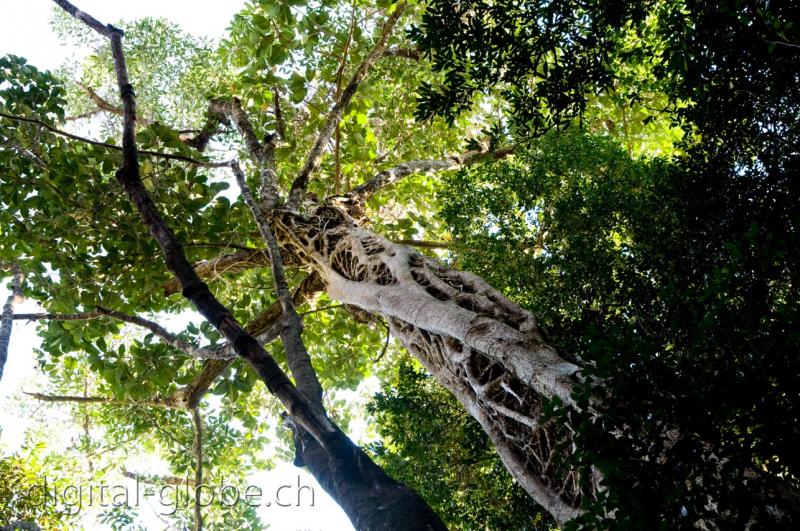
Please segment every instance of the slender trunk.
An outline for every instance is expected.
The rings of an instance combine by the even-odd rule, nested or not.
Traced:
[[[11,264],[8,268],[12,273],[12,290],[2,310],[2,317],[0,317],[0,379],[2,379],[4,367],[7,360],[11,334],[13,323],[13,318],[15,306],[23,301],[23,294],[22,290],[23,274],[19,267],[15,264]]]

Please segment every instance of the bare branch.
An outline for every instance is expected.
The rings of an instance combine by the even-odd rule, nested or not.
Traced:
[[[43,128],[53,134],[84,143],[95,146],[116,151],[122,151],[122,147],[89,139],[60,130],[38,119],[23,117],[0,112],[0,117],[15,121],[33,124]],[[221,162],[202,161],[182,155],[144,150],[143,150],[138,153],[144,156],[184,162],[201,167],[213,168],[218,167],[224,167],[229,165],[229,161]]]
[[[285,124],[281,108],[280,100],[281,94],[279,89],[276,85],[273,89],[273,111],[276,122],[276,132],[281,140],[286,140],[286,133]]]
[[[54,0],[54,2],[71,15],[77,19],[83,22],[88,26],[103,36],[110,37],[112,32],[115,28],[110,25],[104,25],[90,15],[79,10],[76,6],[65,0]]]
[[[337,102],[341,95],[341,84],[345,66],[347,61],[349,50],[356,25],[356,7],[354,3],[351,12],[351,22],[349,32],[343,50],[342,55],[335,79],[335,85],[336,89],[335,98]],[[341,120],[336,122],[334,136],[335,174],[333,190],[334,194],[338,194],[340,189],[341,179]]]
[[[202,359],[230,359],[235,358],[235,354],[226,351],[220,347],[207,347],[203,348],[197,347],[181,339],[168,331],[157,323],[140,317],[97,306],[97,311],[67,314],[40,313],[20,314],[13,316],[13,320],[43,320],[66,321],[89,320],[105,317],[109,317],[150,330],[166,344],[190,356]]]
[[[270,262],[266,249],[259,249],[251,251],[242,251],[233,253],[225,254],[213,259],[206,260],[199,262],[194,265],[196,271],[199,276],[209,282],[214,281],[224,275],[232,275],[250,269],[258,267],[268,266]],[[165,295],[171,295],[180,291],[180,284],[177,279],[171,279],[164,284],[164,291]],[[292,265],[296,265],[294,260],[291,261]]]
[[[120,116],[124,116],[124,111],[122,108],[115,106],[103,98],[92,88],[85,85],[81,85],[91,100],[96,104],[99,111],[103,111]],[[146,125],[154,123],[150,120],[140,119],[139,121]]]
[[[35,392],[23,392],[27,395],[44,402],[63,403],[96,404],[104,404],[118,406],[139,406],[184,409],[183,405],[169,398],[158,398],[129,400],[120,400],[107,397],[89,396],[55,395],[46,394]]]
[[[405,162],[380,172],[376,176],[353,188],[345,197],[361,201],[366,199],[377,191],[394,183],[409,175],[421,173],[432,173],[459,169],[472,164],[502,159],[507,157],[514,152],[514,147],[508,147],[489,152],[485,151],[472,151],[459,155],[452,156],[436,160],[417,160]]]
[[[406,4],[403,2],[396,5],[395,11],[388,17],[382,28],[380,36],[375,46],[359,66],[330,112],[308,156],[304,165],[292,183],[288,203],[290,207],[297,208],[301,203],[305,194],[311,174],[319,167],[324,148],[341,118],[345,109],[349,104],[361,83],[373,65],[383,54],[395,25],[404,11]]]
[[[183,352],[193,357],[202,359],[233,358],[235,354],[225,353],[222,349],[216,348],[199,348],[181,339],[177,336],[171,333],[156,323],[140,317],[130,315],[97,306],[98,312],[104,315],[132,324],[148,329],[170,346]]]
[[[419,48],[413,47],[394,46],[386,49],[383,55],[385,57],[403,58],[413,60],[420,60],[423,56],[422,52]]]
[[[261,187],[260,192],[262,201],[266,200],[269,211],[277,205],[280,195],[274,157],[274,152],[277,145],[277,137],[273,134],[267,135],[263,142],[259,141],[249,118],[244,111],[238,98],[234,98],[232,101],[212,100],[216,111],[228,117],[243,136],[248,150],[259,168]]]
[[[427,249],[449,249],[451,246],[451,242],[441,241],[418,240],[410,239],[399,239],[391,241],[397,244],[420,248]]]

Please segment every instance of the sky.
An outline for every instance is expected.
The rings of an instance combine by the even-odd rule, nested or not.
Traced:
[[[185,30],[197,36],[221,39],[232,17],[245,4],[244,0],[75,0],[75,6],[103,22],[114,22],[122,19],[131,20],[145,16],[164,17],[180,25]],[[0,55],[13,54],[27,58],[30,63],[41,69],[52,69],[61,65],[66,58],[82,57],[84,52],[60,43],[49,27],[54,4],[47,0],[0,0]],[[29,421],[24,409],[29,402],[20,402],[21,391],[33,391],[45,381],[36,373],[34,349],[38,344],[34,323],[15,322],[12,333],[9,357],[0,386],[0,455],[12,452],[20,447],[25,429]],[[310,507],[307,500],[298,507],[264,507],[260,512],[263,521],[276,531],[346,531],[352,527],[345,515],[308,473],[284,463],[272,471],[260,473],[250,479],[251,483],[263,488],[265,494],[285,484],[296,485],[299,477],[300,484],[312,486],[314,493],[314,506]],[[142,508],[144,522],[148,529],[164,529],[157,518]],[[40,311],[35,301],[27,301],[17,307],[17,314]],[[8,297],[7,278],[0,281],[0,306]],[[93,524],[92,529],[104,529]],[[151,512],[159,510],[152,506]]]

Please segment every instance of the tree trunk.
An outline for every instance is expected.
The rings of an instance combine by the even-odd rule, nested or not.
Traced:
[[[386,318],[393,333],[445,388],[453,394],[489,435],[507,469],[532,498],[562,523],[577,516],[584,495],[578,473],[555,465],[557,454],[571,452],[571,446],[560,426],[538,423],[542,398],[557,398],[567,405],[575,405],[570,393],[578,380],[578,366],[558,355],[538,334],[533,315],[508,299],[474,274],[452,270],[412,249],[392,242],[359,226],[343,209],[331,204],[318,207],[309,218],[285,212],[276,222],[276,230],[284,247],[315,270],[323,280],[330,298]],[[596,491],[597,481],[590,481],[590,496]]]
[[[528,494],[561,524],[580,515],[582,500],[594,498],[601,488],[601,475],[593,470],[588,478],[562,464],[573,450],[572,427],[551,421],[539,422],[543,400],[557,399],[575,410],[579,409],[570,393],[581,380],[576,360],[564,359],[539,335],[533,315],[502,295],[477,275],[452,269],[408,247],[395,243],[362,227],[349,213],[355,211],[352,204],[328,201],[306,216],[284,211],[274,222],[281,245],[319,274],[330,298],[386,318],[392,333],[427,369],[439,383],[452,393],[489,436],[506,468]],[[755,521],[783,524],[800,521],[800,494],[750,469],[748,484],[756,513],[749,517]],[[725,526],[742,515],[719,514],[717,520],[703,525]]]
[[[439,518],[422,498],[412,489],[390,477],[341,431],[323,448],[315,438],[300,428],[300,435],[294,439],[299,456],[295,464],[304,464],[320,484],[343,509],[356,529],[375,531],[385,530],[442,531],[447,529]]]

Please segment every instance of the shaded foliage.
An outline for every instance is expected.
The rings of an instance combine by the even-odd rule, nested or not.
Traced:
[[[382,391],[374,396],[367,408],[377,423],[381,442],[372,445],[371,450],[386,471],[418,491],[431,505],[451,529],[496,529],[519,530],[550,529],[550,520],[512,479],[492,447],[491,443],[476,421],[467,414],[454,398],[436,384],[430,376],[407,359],[398,363],[396,382],[384,384]]]

